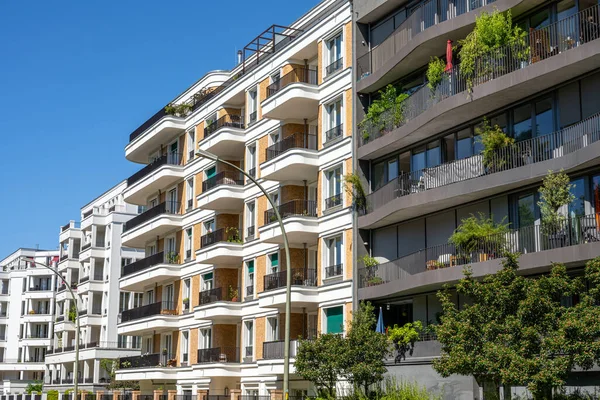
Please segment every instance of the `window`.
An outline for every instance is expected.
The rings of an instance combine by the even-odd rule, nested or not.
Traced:
[[[143,293],[134,293],[133,302],[133,308],[141,307],[143,304]]]
[[[325,333],[341,333],[344,331],[343,326],[343,306],[334,307],[328,308],[324,310],[325,318]]]
[[[255,206],[255,200],[246,204],[246,240],[250,240],[254,239],[255,233],[255,223],[256,219]]]
[[[177,214],[178,212],[178,204],[177,189],[175,188],[169,191],[167,195],[167,205],[166,203],[167,212],[171,214]]]
[[[212,166],[214,167],[209,168],[206,170],[205,171],[205,179],[207,180],[213,178],[216,174],[216,166]]]
[[[212,273],[207,273],[202,275],[202,291],[207,291],[212,289],[213,287],[213,273],[211,272]]]
[[[183,295],[183,299],[190,299],[191,291],[191,280],[192,279],[188,278],[184,280]]]
[[[341,98],[330,103],[325,106],[326,115],[325,122],[326,126],[324,128],[325,134],[324,143],[334,140],[342,136],[342,102]]]
[[[119,313],[121,313],[124,311],[128,309],[129,305],[130,297],[130,293],[128,292],[121,292],[119,298]]]
[[[325,197],[325,210],[338,206],[342,205],[342,166],[338,166],[325,172],[325,179],[326,181],[324,197]]]
[[[277,71],[271,75],[270,80],[271,78],[271,83],[279,82],[281,75],[279,70]]]
[[[277,130],[269,134],[269,141],[270,145],[272,145],[279,142],[281,136],[279,130]]]
[[[328,59],[325,76],[328,76],[336,72],[341,69],[343,65],[342,51],[342,35],[343,34],[339,33],[327,41],[326,40],[327,61]]]
[[[248,91],[248,111],[249,115],[248,120],[249,120],[249,124],[251,124],[257,121],[257,107],[258,101],[257,94],[257,90],[258,89],[254,88]]]
[[[195,155],[195,128],[192,128],[191,130],[187,132],[187,140],[188,158],[188,162],[189,162],[194,159]]]
[[[276,252],[268,255],[270,273],[277,273],[279,270],[279,254],[280,253]]]
[[[268,317],[267,320],[267,341],[275,341],[279,340],[278,321],[278,317],[276,316],[274,317]]]
[[[328,278],[341,275],[342,273],[342,260],[343,244],[342,237],[343,236],[339,235],[334,237],[325,239],[325,263],[326,267],[325,272],[325,277]]]
[[[153,304],[154,302],[154,291],[152,290],[150,290],[146,292],[146,299],[147,303],[145,304]]]
[[[210,349],[212,344],[212,330],[209,328],[205,329],[200,329],[199,342],[199,349]]]
[[[277,190],[270,193],[269,194],[270,197],[273,203],[277,206],[279,205],[279,191]],[[271,202],[267,202],[267,208],[270,209],[272,208]],[[271,222],[270,220],[269,222]]]
[[[163,303],[164,301],[163,308],[165,308],[171,310],[175,309],[174,300],[174,284],[170,284],[163,287]]]
[[[187,202],[186,209],[190,211],[193,207],[194,191],[194,178],[191,178],[186,181],[186,196]]]
[[[174,264],[178,263],[177,262],[177,254],[176,241],[174,237],[169,237],[165,239],[165,250],[166,262]]]
[[[204,222],[203,225],[204,235],[208,234],[213,232],[215,227],[215,221],[214,219],[210,219],[210,220]]]
[[[246,262],[246,296],[249,297],[253,296],[254,292],[254,260],[251,260]]]
[[[250,176],[255,177],[256,167],[256,144],[252,144],[247,147],[246,168]]]
[[[211,114],[205,121],[205,132],[211,128],[209,128],[217,119],[217,115],[215,114]]]
[[[254,325],[253,321],[246,321],[245,324],[245,335],[244,339],[245,351],[245,357],[253,357],[254,332]]]
[[[193,238],[192,234],[193,234],[192,228],[187,228],[185,231],[185,240],[184,244],[185,250],[185,260],[187,261],[191,259],[192,251],[192,242]]]
[[[173,343],[171,334],[167,334],[163,336],[163,352],[165,348],[167,351],[167,359],[170,359],[172,354],[172,345]]]
[[[167,155],[167,162],[170,164],[175,164],[175,165],[179,164],[181,159],[178,149],[179,147],[177,139],[176,141],[170,144],[168,148],[169,149]]]
[[[189,331],[183,331],[182,333],[182,337],[181,350],[182,348],[180,362],[185,363],[189,362],[188,361],[189,345]]]

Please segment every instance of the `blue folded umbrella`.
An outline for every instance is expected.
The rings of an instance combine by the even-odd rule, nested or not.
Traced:
[[[378,321],[377,320],[376,332],[383,333],[385,333],[385,329],[383,319],[382,307],[380,307]]]

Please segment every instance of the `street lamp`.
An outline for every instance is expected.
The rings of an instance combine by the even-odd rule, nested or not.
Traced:
[[[254,183],[264,194],[271,205],[280,227],[283,237],[286,260],[286,294],[285,317],[284,352],[284,370],[283,387],[284,399],[287,400],[289,396],[289,360],[290,338],[291,301],[291,270],[289,244],[283,222],[276,204],[273,201],[271,197],[261,184],[259,184],[255,178],[251,176],[241,168],[227,161],[221,159],[217,156],[209,152],[198,149],[195,155],[202,157],[218,162],[222,163],[233,168],[241,173]]]
[[[48,269],[61,279],[65,286],[69,291],[75,303],[75,319],[76,324],[75,347],[75,353],[74,376],[74,399],[78,398],[77,397],[78,391],[78,375],[79,353],[79,341],[80,327],[79,312],[77,303],[75,295],[70,286],[66,281],[62,275],[55,269],[47,265],[37,261],[33,258],[25,257],[21,257],[25,260],[41,266]]]

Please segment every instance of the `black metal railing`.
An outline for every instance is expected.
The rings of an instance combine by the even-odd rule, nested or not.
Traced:
[[[56,321],[57,323],[59,322],[63,322],[65,320],[65,316],[63,315],[58,316],[56,317]]]
[[[148,164],[128,178],[127,179],[127,184],[128,186],[132,185],[153,172],[162,166],[167,165],[182,165],[182,155],[183,154],[179,153],[170,152],[153,160]]]
[[[91,242],[90,242],[83,244],[80,249],[80,252],[82,252],[89,248],[91,248]]]
[[[253,225],[248,227],[247,226],[246,233],[246,238],[248,238],[253,239],[255,235],[255,226]]]
[[[78,310],[80,311],[78,312],[79,316],[84,316],[88,314],[88,310],[86,309],[82,310]]]
[[[507,251],[525,254],[567,247],[592,242],[600,242],[600,213],[591,215],[569,218],[562,223],[553,226],[543,225],[532,225],[510,230],[505,234],[499,234],[486,237],[477,241],[476,245],[469,251],[457,247],[452,244],[444,244],[423,249],[394,260],[369,268],[361,268],[358,272],[358,285],[362,288],[400,280],[425,271],[459,266],[501,258]]]
[[[239,355],[239,347],[217,347],[215,348],[203,349],[199,349],[198,351],[197,364],[206,363],[239,363],[240,358]]]
[[[146,121],[130,134],[129,138],[129,142],[131,142],[145,131],[151,126],[167,115],[165,108],[162,108]]]
[[[325,145],[326,145],[331,142],[342,137],[343,133],[343,124],[341,124],[337,126],[330,129],[326,131],[325,136]]]
[[[343,57],[341,57],[334,61],[326,67],[326,76],[328,76],[342,69],[343,67]]]
[[[203,181],[202,184],[202,191],[203,193],[216,187],[222,185],[235,185],[244,186],[244,181],[243,176],[240,172],[230,171],[221,171],[214,176]]]
[[[90,314],[95,315],[102,315],[102,310],[101,306],[93,306],[92,310]]]
[[[227,228],[222,228],[212,232],[206,234],[201,237],[201,248],[209,246],[216,243],[222,242],[241,243],[242,241],[237,228],[233,227]]]
[[[48,339],[48,333],[46,332],[36,332],[26,335],[27,340],[28,339]]]
[[[42,284],[44,285],[35,285],[37,286],[27,288],[27,291],[48,291],[52,290],[50,286],[48,285]]]
[[[68,254],[65,254],[61,256],[59,261],[61,261],[61,262],[67,259],[68,259]]]
[[[176,306],[174,302],[166,301],[162,302],[158,302],[135,308],[127,310],[124,310],[121,314],[121,322],[126,322],[135,320],[149,316],[161,314],[165,312],[172,313],[176,313]]]
[[[200,299],[199,304],[204,305],[219,301],[236,302],[240,302],[239,288],[230,287],[220,287],[207,290],[200,292]]]
[[[288,73],[284,75],[274,82],[267,87],[267,99],[275,94],[284,88],[292,84],[297,83],[305,83],[313,85],[317,85],[317,70],[302,67],[294,68],[294,69]]]
[[[314,287],[317,283],[317,274],[315,269],[301,268],[293,268],[291,271],[292,280],[290,285],[297,286],[305,286]],[[264,276],[264,289],[265,291],[277,289],[286,286],[287,282],[287,271],[283,270],[270,274]]]
[[[244,122],[244,118],[239,115],[224,115],[218,119],[205,127],[204,130],[204,136],[205,138],[211,135],[221,128],[224,127],[228,127],[241,129],[245,128]]]
[[[162,355],[157,353],[155,354],[149,354],[137,356],[120,358],[119,363],[119,368],[122,369],[136,368],[151,367],[157,366],[161,363]]]
[[[317,217],[316,208],[316,201],[310,200],[298,200],[292,200],[283,204],[278,206],[277,208],[282,219],[294,216]],[[265,225],[272,223],[277,222],[275,211],[272,209],[264,211],[264,217]]]
[[[89,282],[88,281],[90,280],[90,276],[89,275],[87,276],[82,277],[79,279],[79,283]]]
[[[104,281],[104,276],[103,272],[95,272],[93,276],[93,280],[96,281]]]
[[[419,34],[430,27],[463,14],[477,9],[485,5],[494,3],[497,0],[429,0],[423,2],[411,10],[411,15],[407,18],[381,43],[370,52],[362,56],[357,59],[357,80],[364,78],[380,68]]]
[[[151,267],[165,262],[165,255],[164,251],[149,256],[126,265],[123,267],[121,277],[124,277],[144,270]]]
[[[283,359],[285,346],[283,340],[279,340],[277,341],[263,342],[263,359],[267,360],[272,359]],[[291,340],[289,346],[290,344],[290,351],[289,353],[290,357],[295,357],[297,352],[298,342],[295,340]]]
[[[142,224],[159,215],[166,214],[180,214],[180,203],[173,201],[165,201],[149,209],[143,213],[138,215],[126,222],[124,228],[124,232],[128,231]]]
[[[328,197],[330,198],[325,199],[325,210],[342,205],[343,197],[342,193],[338,193],[338,194]]]
[[[377,121],[364,121],[360,129],[362,140],[358,143],[361,146],[378,138],[409,122],[447,98],[460,94],[464,95],[474,87],[527,67],[535,63],[552,57],[596,39],[600,38],[600,31],[595,23],[589,24],[590,19],[595,21],[600,13],[600,5],[589,8],[564,19],[537,30],[532,30],[521,40],[491,51],[475,59],[473,71],[468,78],[460,71],[460,66],[456,65],[444,73],[440,82],[433,91],[426,85],[422,86],[401,103],[384,112]]]
[[[343,266],[343,264],[339,264],[331,266],[325,268],[325,276],[326,278],[330,278],[343,275],[342,274]]]
[[[301,133],[294,133],[273,144],[265,149],[267,162],[292,149],[300,149],[317,150],[317,135]]]
[[[70,222],[65,225],[61,227],[61,232],[63,232],[69,229],[70,227]]]
[[[493,153],[485,163],[481,154],[431,167],[400,174],[399,176],[367,196],[367,212],[371,212],[383,206],[396,198],[405,196],[495,173],[504,171],[564,156],[572,153],[600,140],[600,112],[580,122],[553,133],[518,142],[507,146]]]

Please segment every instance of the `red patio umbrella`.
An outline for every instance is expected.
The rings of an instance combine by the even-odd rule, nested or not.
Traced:
[[[447,61],[447,65],[445,69],[445,71],[449,71],[453,67],[452,60],[453,55],[452,54],[452,41],[450,40],[447,41],[446,57]]]

